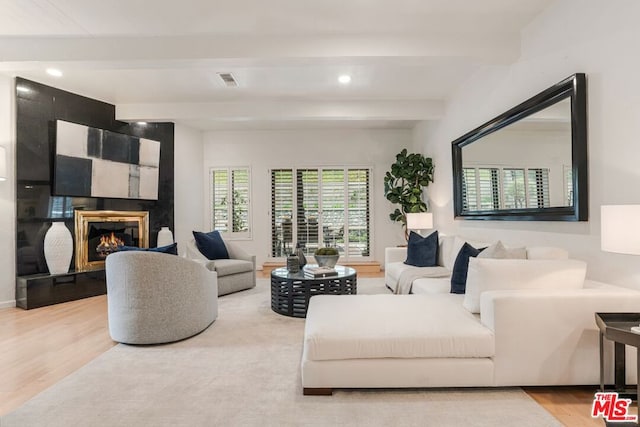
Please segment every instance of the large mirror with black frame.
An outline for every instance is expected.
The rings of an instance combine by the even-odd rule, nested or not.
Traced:
[[[455,219],[558,221],[586,221],[588,217],[587,130],[586,99],[586,79],[584,74],[578,73],[562,81],[457,139],[452,143]]]

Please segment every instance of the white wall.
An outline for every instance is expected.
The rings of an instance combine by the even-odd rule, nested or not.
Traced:
[[[0,146],[6,147],[7,155],[7,171],[8,179],[0,182],[0,308],[15,306],[15,184],[14,170],[15,146],[14,79],[4,76],[0,76]]]
[[[556,245],[568,248],[571,256],[588,262],[588,276],[594,279],[640,288],[640,257],[605,253],[600,250],[600,206],[604,204],[640,203],[640,80],[636,76],[640,63],[640,56],[636,55],[640,31],[637,20],[640,15],[640,2],[629,0],[606,2],[595,0],[561,0],[554,3],[523,31],[522,57],[512,66],[487,67],[468,80],[448,102],[443,121],[436,123],[420,123],[413,132],[424,152],[433,157],[436,165],[435,183],[428,190],[436,224],[441,231],[484,239],[499,238],[512,245]],[[586,72],[588,90],[589,222],[553,222],[454,221],[452,198],[451,141],[519,103],[576,72]]]
[[[174,221],[175,225],[174,238],[178,243],[180,254],[184,251],[186,242],[192,238],[192,231],[201,229],[206,225],[202,213],[205,205],[203,197],[203,182],[201,178],[203,174],[203,133],[176,123],[175,127],[174,150],[175,154],[174,161],[175,184]]]
[[[211,167],[235,166],[247,166],[251,168],[253,234],[250,241],[238,241],[246,250],[256,255],[259,267],[269,258],[270,244],[270,226],[269,211],[271,203],[269,169],[283,167],[348,165],[369,166],[373,168],[372,181],[372,206],[373,226],[372,257],[382,263],[384,259],[384,248],[405,242],[400,224],[393,224],[388,217],[392,205],[384,198],[383,177],[395,159],[395,155],[404,148],[411,149],[412,139],[410,130],[387,130],[347,129],[342,130],[291,130],[207,132],[204,138],[204,150],[203,197],[205,201],[203,214],[206,222],[205,231],[210,231],[208,204],[209,196],[208,174]]]

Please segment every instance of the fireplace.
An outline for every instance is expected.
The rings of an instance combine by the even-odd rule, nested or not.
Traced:
[[[75,263],[77,271],[104,268],[104,261],[107,255],[118,250],[122,246],[134,246],[147,248],[149,240],[149,213],[140,211],[91,211],[75,210]]]

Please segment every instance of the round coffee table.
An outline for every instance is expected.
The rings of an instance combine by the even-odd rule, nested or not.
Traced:
[[[348,267],[336,265],[337,276],[318,278],[306,278],[303,271],[291,273],[284,267],[275,269],[271,272],[271,306],[273,311],[283,315],[302,318],[306,317],[309,301],[312,296],[323,294],[357,294],[357,275],[355,269]]]

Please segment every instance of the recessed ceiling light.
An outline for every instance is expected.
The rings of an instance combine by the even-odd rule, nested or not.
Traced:
[[[49,69],[46,69],[47,74],[48,74],[55,77],[62,77],[63,74],[61,70],[56,69],[52,68],[47,68]]]
[[[148,123],[144,121],[137,121],[139,122],[135,122],[139,125],[145,125]]]
[[[339,83],[344,84],[349,84],[351,81],[351,77],[352,76],[344,74],[346,75],[340,75],[338,78]]]

